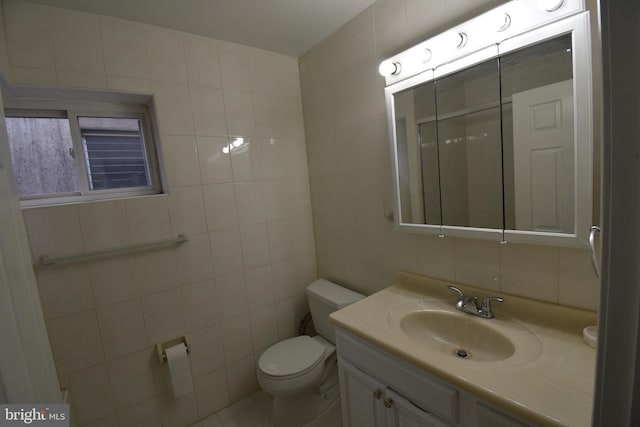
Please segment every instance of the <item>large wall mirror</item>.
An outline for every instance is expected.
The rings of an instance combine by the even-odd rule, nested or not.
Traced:
[[[555,19],[543,13],[542,18],[548,19],[535,28],[509,35],[496,31],[498,40],[490,40],[463,55],[455,45],[449,54],[460,56],[434,65],[435,54],[427,45],[436,46],[458,33],[460,44],[471,43],[473,21],[388,60],[381,68],[393,66],[387,77],[386,93],[394,164],[394,185],[396,193],[396,223],[401,229],[437,234],[521,242],[577,246],[585,244],[591,223],[592,163],[591,70],[588,16],[578,5],[574,11],[566,11]],[[508,18],[509,23],[516,19],[516,7],[523,3],[516,0],[491,13]],[[422,61],[410,60],[418,51],[423,55]],[[572,6],[570,1],[559,1],[562,7]]]

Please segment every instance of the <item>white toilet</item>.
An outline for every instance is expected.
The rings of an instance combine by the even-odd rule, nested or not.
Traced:
[[[335,347],[335,330],[329,319],[329,314],[363,298],[364,296],[323,279],[319,279],[307,286],[307,296],[314,325],[318,335],[311,337],[305,335],[291,338],[275,344],[266,350],[259,359],[257,373],[258,381],[262,388],[273,397],[273,427],[334,427],[342,425],[339,395],[339,386]]]

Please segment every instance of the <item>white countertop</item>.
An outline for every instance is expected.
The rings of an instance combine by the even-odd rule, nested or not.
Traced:
[[[445,287],[451,283],[421,276],[401,273],[396,284],[332,314],[331,319],[338,326],[449,382],[505,409],[541,425],[556,426],[590,426],[591,422],[595,375],[595,351],[582,340],[582,328],[596,323],[596,313],[493,292],[462,285],[458,286],[466,293],[480,297],[501,296],[506,300],[493,306],[496,319],[477,319],[481,322],[497,321],[491,326],[511,321],[533,333],[539,341],[539,351],[532,356],[517,357],[495,362],[474,362],[457,358],[450,354],[444,354],[411,341],[407,336],[398,333],[393,324],[393,317],[400,307],[423,301],[453,306],[458,297]],[[510,336],[518,350],[518,336]]]

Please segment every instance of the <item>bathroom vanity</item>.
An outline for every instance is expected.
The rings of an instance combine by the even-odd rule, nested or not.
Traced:
[[[336,341],[340,374],[344,427],[459,426],[489,427],[500,426],[590,426],[595,372],[595,350],[583,342],[582,328],[596,323],[596,313],[505,295],[503,303],[494,307],[495,319],[484,319],[455,310],[456,295],[447,290],[448,282],[401,273],[396,284],[330,316],[338,329]],[[466,294],[488,296],[488,291],[460,286]]]

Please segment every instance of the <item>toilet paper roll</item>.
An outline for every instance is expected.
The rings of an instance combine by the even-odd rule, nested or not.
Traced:
[[[193,383],[187,351],[186,347],[183,342],[164,350],[166,351],[167,361],[170,373],[172,386],[175,397],[183,396],[192,392],[193,390]]]

